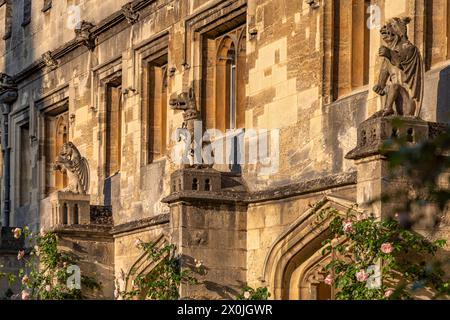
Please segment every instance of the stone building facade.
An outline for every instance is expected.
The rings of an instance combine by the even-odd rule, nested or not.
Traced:
[[[14,250],[8,250],[8,227],[50,228],[59,234],[62,247],[82,255],[83,270],[100,274],[104,298],[112,298],[116,278],[143,260],[135,240],[175,243],[186,267],[201,259],[207,270],[198,286],[181,286],[182,297],[232,299],[245,282],[254,287],[267,286],[275,299],[331,299],[332,289],[323,284],[321,268],[328,258],[321,255],[321,242],[326,235],[327,221],[317,222],[315,214],[319,208],[333,207],[344,212],[385,190],[385,161],[374,154],[345,158],[357,146],[358,127],[381,107],[379,98],[371,89],[378,79],[380,38],[378,26],[393,17],[411,16],[408,37],[420,50],[425,62],[425,85],[420,127],[428,133],[435,123],[447,123],[450,119],[450,4],[445,0],[138,0],[0,0],[0,68],[5,75],[2,88],[2,147],[1,172],[2,236],[0,244],[0,259],[14,269]],[[69,178],[54,168],[54,163],[64,143],[72,142],[89,165],[89,186],[84,196],[65,192]],[[186,142],[183,133],[209,130],[201,141]],[[185,164],[180,163],[180,139],[193,153],[184,154]],[[372,209],[379,215],[388,214],[386,207],[376,203]],[[448,238],[449,226],[443,224],[436,236]],[[119,282],[122,290],[130,287],[132,278]]]

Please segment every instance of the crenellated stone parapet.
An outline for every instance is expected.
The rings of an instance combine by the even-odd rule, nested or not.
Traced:
[[[400,139],[411,144],[416,144],[435,137],[435,136],[447,128],[445,124],[429,122],[416,118],[411,117],[390,116],[386,117],[373,117],[365,121],[358,127],[357,138],[357,146],[345,156],[348,159],[357,160],[371,156],[379,155],[388,150],[387,142],[393,139]]]

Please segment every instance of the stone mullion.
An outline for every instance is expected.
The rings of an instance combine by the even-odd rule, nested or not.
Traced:
[[[330,0],[323,3],[322,7],[323,17],[322,31],[323,43],[323,57],[322,66],[323,70],[322,87],[322,95],[324,98],[324,103],[330,103],[333,98],[333,82],[334,80],[333,67],[334,54],[333,56],[334,38],[334,0]]]

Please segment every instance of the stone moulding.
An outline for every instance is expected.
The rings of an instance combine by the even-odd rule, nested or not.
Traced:
[[[113,227],[110,233],[113,235],[118,235],[123,233],[130,232],[141,229],[150,227],[169,223],[170,215],[165,213],[151,217],[118,225]]]
[[[285,199],[306,194],[328,190],[341,187],[356,185],[357,179],[357,171],[337,174],[299,182],[268,190],[252,192],[231,190],[218,190],[214,191],[196,190],[177,190],[166,197],[161,201],[166,203],[185,202],[190,202],[236,204],[245,205]],[[175,177],[179,177],[178,173]]]
[[[94,240],[96,239],[106,241],[112,242],[113,238],[110,232],[112,228],[111,226],[89,225],[72,225],[68,226],[54,226],[48,230],[55,233],[59,236],[71,236],[69,237],[85,240],[89,239]]]

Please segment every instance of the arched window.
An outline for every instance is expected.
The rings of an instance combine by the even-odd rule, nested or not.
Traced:
[[[121,77],[117,77],[107,84],[106,91],[107,97],[106,130],[106,177],[112,176],[120,171],[121,165],[122,130],[122,86],[121,88],[122,81]]]
[[[236,49],[235,42],[230,36],[225,36],[223,39],[218,51],[216,67],[216,104],[218,115],[217,120],[219,125],[219,129],[236,129],[236,124],[237,87],[236,74],[237,65],[236,60]]]
[[[246,74],[246,49],[245,24],[217,37],[217,32],[213,32],[213,36],[206,38],[204,44],[206,54],[204,57],[204,70],[203,74],[205,78],[203,94],[202,114],[205,128],[210,129],[218,129],[223,132],[229,129],[245,128],[245,96]]]
[[[45,113],[44,131],[45,141],[45,152],[46,166],[45,175],[46,194],[49,194],[58,190],[60,190],[66,187],[68,182],[66,174],[59,171],[56,171],[52,168],[54,163],[59,154],[64,143],[68,142],[69,138],[69,120],[68,105],[67,101],[63,101],[54,108]]]

